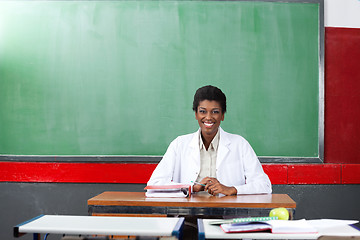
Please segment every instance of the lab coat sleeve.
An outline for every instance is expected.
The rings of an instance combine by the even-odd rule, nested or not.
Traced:
[[[167,150],[162,159],[157,166],[153,172],[147,184],[148,185],[164,185],[171,184],[173,179],[174,172],[175,168],[176,158],[177,138],[172,142],[171,142]]]
[[[244,165],[245,183],[244,185],[236,186],[235,187],[237,190],[237,194],[259,194],[270,193],[272,192],[272,188],[270,180],[264,172],[262,167],[254,151],[247,141],[243,148],[243,156],[244,162],[243,160]]]

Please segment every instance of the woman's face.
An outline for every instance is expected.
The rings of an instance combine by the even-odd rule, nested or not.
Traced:
[[[201,129],[202,135],[205,137],[214,137],[216,134],[220,125],[221,121],[225,120],[224,119],[224,116],[220,103],[216,101],[215,101],[204,100],[199,102],[199,105],[196,112],[195,113],[195,117],[198,121],[198,123]]]

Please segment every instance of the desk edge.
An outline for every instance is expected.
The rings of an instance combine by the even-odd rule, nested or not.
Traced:
[[[40,215],[31,219],[21,223],[15,226],[14,227],[13,232],[13,236],[17,238],[26,234],[27,233],[23,233],[19,232],[19,228],[24,225],[31,222],[36,220],[46,215],[41,214],[43,215]]]

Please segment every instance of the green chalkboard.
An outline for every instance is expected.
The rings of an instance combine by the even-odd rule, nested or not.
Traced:
[[[176,136],[196,131],[198,127],[192,108],[192,100],[195,90],[203,85],[212,84],[222,89],[228,97],[228,112],[222,125],[224,130],[244,136],[251,144],[259,156],[314,158],[319,157],[319,120],[320,12],[318,3],[242,1],[0,1],[0,155],[34,155],[155,156],[164,154],[168,145]]]

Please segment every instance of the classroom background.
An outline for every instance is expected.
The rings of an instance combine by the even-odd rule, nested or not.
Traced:
[[[357,145],[360,141],[360,112],[358,106],[360,102],[360,69],[358,65],[358,60],[360,53],[360,1],[354,0],[325,0],[325,62],[324,71],[325,75],[324,163],[263,163],[263,168],[270,178],[273,185],[273,193],[287,193],[297,204],[295,219],[337,218],[342,219],[359,219],[360,207],[359,203],[360,195],[360,149]],[[142,191],[157,162],[143,163],[124,163],[73,161],[40,161],[33,159],[26,161],[19,161],[3,156],[0,161],[0,196],[1,212],[0,239],[12,239],[12,227],[17,224],[40,214],[62,214],[87,215],[87,200],[92,197],[104,191]],[[0,24],[0,42],[1,40],[1,22]]]

